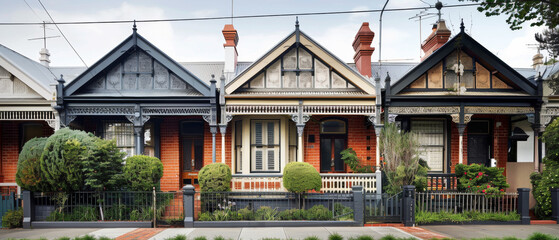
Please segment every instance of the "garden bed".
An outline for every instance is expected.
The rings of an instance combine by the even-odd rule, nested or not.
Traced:
[[[304,220],[296,221],[293,220],[289,221],[194,221],[194,228],[207,228],[238,227],[308,227],[331,226],[362,226],[362,224],[354,221],[308,221]]]
[[[34,228],[149,228],[153,227],[152,221],[33,221],[31,225]]]
[[[459,213],[445,212],[447,211],[436,212],[418,211],[415,216],[417,225],[472,225],[476,224],[495,225],[521,224],[520,215],[515,212],[501,212],[485,213],[474,211],[467,211]]]

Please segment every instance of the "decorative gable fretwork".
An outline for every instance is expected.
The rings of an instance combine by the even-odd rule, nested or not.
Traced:
[[[291,91],[295,89],[316,90],[347,89],[356,88],[331,67],[302,47],[292,46],[290,50],[275,60],[243,86],[242,89],[287,89]]]
[[[302,105],[302,114],[315,115],[327,114],[334,115],[370,115],[375,114],[375,105]],[[241,115],[264,114],[272,114],[270,115],[284,114],[289,115],[298,113],[298,106],[292,105],[226,105],[226,113],[234,115]]]
[[[513,89],[510,85],[504,82],[498,75],[498,71],[491,71],[477,60],[461,50],[455,50],[447,56],[440,62],[430,69],[409,85],[408,89],[435,89],[456,91],[463,87],[468,90],[509,89]]]
[[[103,92],[104,90],[123,91],[157,91],[178,90],[183,91],[191,95],[202,95],[191,86],[181,79],[175,74],[145,52],[141,50],[137,50],[129,55],[121,62],[112,67],[109,71],[103,73],[90,83],[86,88],[85,92]]]

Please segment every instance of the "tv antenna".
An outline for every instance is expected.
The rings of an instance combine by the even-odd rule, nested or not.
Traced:
[[[47,39],[50,38],[56,38],[60,37],[59,35],[53,36],[46,36],[46,32],[47,26],[46,28],[46,23],[47,22],[43,21],[43,25],[41,26],[43,29],[43,37],[33,38],[27,39],[30,40],[43,40],[43,48],[47,49]],[[48,28],[51,30],[53,29]]]
[[[430,13],[426,11],[428,10],[422,10],[414,16],[410,17],[409,20],[415,19],[417,20],[414,20],[419,22],[419,57],[421,60],[422,54],[421,46],[422,40],[422,20],[432,18],[438,15],[437,13]]]

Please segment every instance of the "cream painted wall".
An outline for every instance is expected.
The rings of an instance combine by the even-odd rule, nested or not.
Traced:
[[[523,120],[523,121],[513,123],[512,126],[512,130],[516,127],[520,128],[529,135],[529,138],[525,141],[518,141],[517,144],[517,162],[533,162],[534,152],[534,133],[531,127],[531,122],[530,124],[527,120]]]

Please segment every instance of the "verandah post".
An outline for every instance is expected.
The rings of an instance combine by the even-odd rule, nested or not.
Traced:
[[[559,188],[552,188],[551,191],[552,212],[552,219],[555,220],[559,225]]]
[[[529,195],[530,189],[528,188],[519,188],[517,189],[518,193],[518,205],[517,210],[521,220],[521,224],[528,225],[530,224],[529,207]]]
[[[364,224],[364,210],[365,212],[364,205],[364,198],[363,187],[361,186],[352,186],[353,200],[354,220],[358,225],[363,226]]]
[[[185,185],[183,188],[183,201],[184,217],[185,215],[184,222],[184,227],[187,228],[193,228],[194,226],[194,205],[195,187],[192,185]]]

